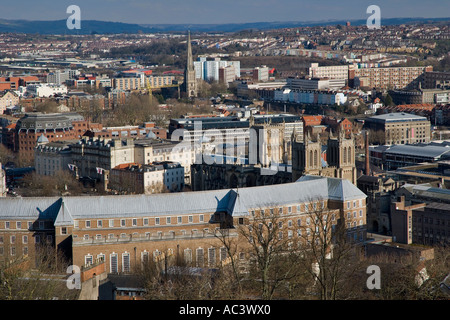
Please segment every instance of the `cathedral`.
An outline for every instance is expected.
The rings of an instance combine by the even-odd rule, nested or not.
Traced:
[[[320,141],[319,136],[313,138],[307,131],[303,136],[303,140],[299,139],[293,132],[292,145],[292,182],[304,175],[316,175],[320,176],[340,178],[349,180],[352,184],[356,185],[357,177],[355,162],[355,146],[353,133],[348,140],[345,136],[344,130],[339,130],[337,137],[330,135],[327,143],[324,147]]]

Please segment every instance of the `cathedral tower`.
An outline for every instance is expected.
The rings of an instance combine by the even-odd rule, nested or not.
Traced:
[[[318,137],[313,141],[309,133],[310,132],[305,132],[303,137],[303,141],[298,141],[296,136],[292,141],[292,169],[293,181],[295,181],[302,176],[307,174],[314,175],[319,175],[322,168],[322,162],[321,158],[322,146],[319,137]]]

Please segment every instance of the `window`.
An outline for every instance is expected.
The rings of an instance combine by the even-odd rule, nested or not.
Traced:
[[[143,221],[143,225],[146,226],[149,224],[149,219],[148,218],[144,218]]]
[[[171,224],[171,217],[166,217],[166,224]]]
[[[40,243],[41,242],[40,237],[40,235],[36,235],[35,238],[35,243]]]
[[[62,235],[66,235],[67,233],[67,228],[65,227],[61,227],[61,232],[60,230],[61,234]]]
[[[122,219],[120,220],[121,226],[121,227],[125,227],[126,225],[126,219]]]
[[[122,271],[126,273],[129,273],[130,271],[130,254],[126,252],[122,254]]]
[[[11,222],[7,221],[5,223],[5,229],[10,229],[10,223]]]
[[[239,225],[243,225],[244,223],[244,218],[239,218],[238,221]]]
[[[118,259],[117,254],[114,253],[110,255],[110,265],[111,273],[118,273]]]
[[[188,221],[189,223],[193,223],[193,216],[191,215],[189,216],[188,217]]]
[[[226,247],[221,247],[220,250],[220,261],[224,261],[227,257],[227,251]]]
[[[13,244],[15,243],[16,237],[17,236],[13,235],[10,237],[10,243]]]
[[[183,217],[179,216],[177,218],[177,223],[180,224],[182,223],[182,218]]]
[[[92,265],[93,263],[93,256],[89,254],[85,256],[85,265]]]
[[[31,230],[33,225],[33,222],[29,221],[28,221],[27,225],[28,223],[28,229]]]
[[[215,266],[216,258],[216,252],[215,248],[209,248],[208,251],[208,263],[209,267],[213,267]]]
[[[114,227],[114,221],[115,220],[111,219],[109,221],[109,227]]]
[[[103,227],[102,220],[97,220],[97,226],[98,228],[102,228]]]
[[[198,248],[196,251],[196,257],[197,267],[203,267],[204,263],[204,252],[203,248]]]
[[[16,223],[16,229],[21,229],[21,223],[22,222],[18,221]]]
[[[132,220],[132,226],[137,226],[137,220],[138,219],[134,218]]]
[[[204,215],[200,215],[199,217],[199,221],[202,222],[204,222]]]
[[[86,220],[85,222],[85,226],[86,228],[90,228],[91,226],[91,221],[90,220]]]
[[[156,218],[155,219],[155,225],[159,225],[160,223],[160,218],[158,217]]]
[[[188,265],[192,263],[192,250],[190,249],[185,249],[184,252],[184,260],[187,265],[188,263]]]

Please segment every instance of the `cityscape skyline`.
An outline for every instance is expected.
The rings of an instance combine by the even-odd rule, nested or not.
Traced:
[[[446,18],[450,9],[450,3],[434,0],[424,2],[416,0],[408,1],[404,0],[388,1],[366,1],[343,0],[338,7],[334,1],[326,0],[319,3],[311,3],[307,1],[284,0],[276,1],[272,0],[258,1],[249,0],[243,1],[231,0],[227,2],[194,0],[185,1],[175,0],[166,1],[156,0],[151,2],[140,0],[130,0],[125,7],[122,2],[116,0],[94,1],[79,0],[75,2],[67,0],[56,2],[52,0],[35,1],[25,0],[20,2],[4,4],[0,14],[0,19],[17,20],[36,20],[45,21],[64,20],[70,15],[66,13],[67,6],[76,5],[81,8],[81,20],[92,20],[141,24],[166,24],[170,23],[189,24],[210,24],[290,21],[301,21],[308,22],[346,19],[350,20],[365,19],[370,16],[365,12],[370,5],[378,5],[381,10],[381,18]]]

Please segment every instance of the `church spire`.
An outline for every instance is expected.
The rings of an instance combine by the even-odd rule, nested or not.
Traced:
[[[188,31],[188,38],[187,42],[188,46],[187,51],[187,70],[194,70],[194,67],[192,53],[191,39],[190,35],[190,31]]]
[[[191,98],[197,96],[197,84],[196,80],[194,64],[193,60],[192,51],[190,32],[189,30],[188,32],[187,49],[187,61],[185,73],[184,86],[186,91],[187,97]]]

